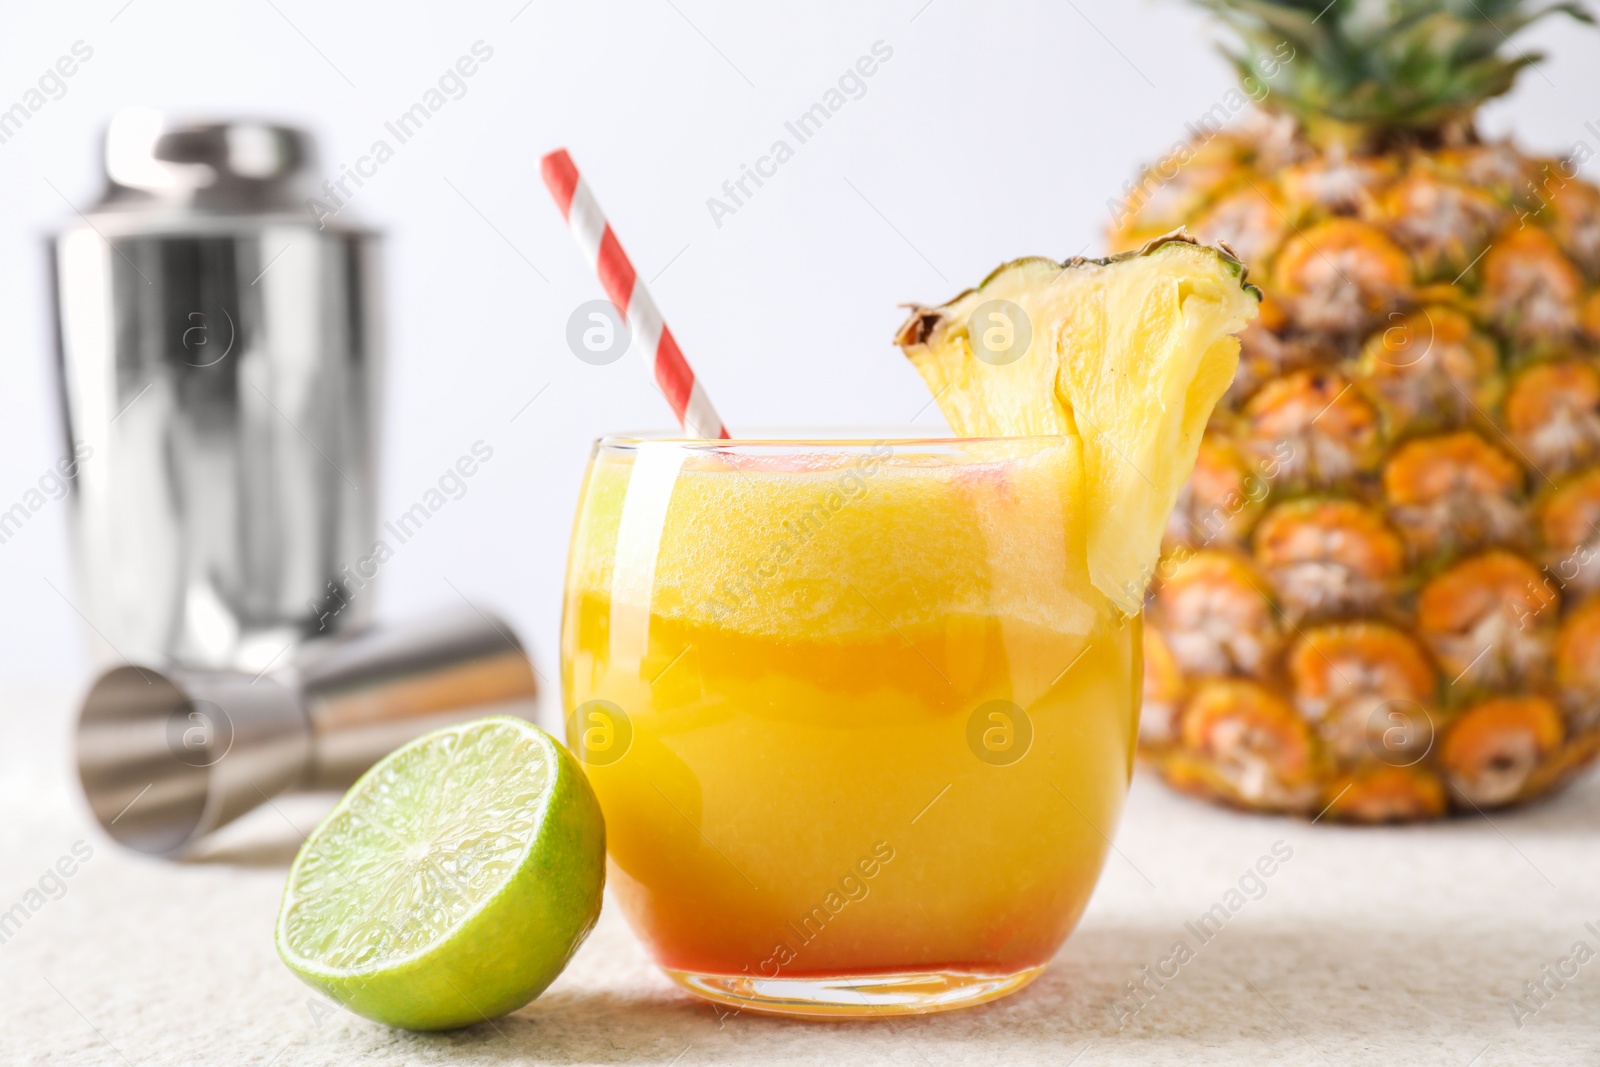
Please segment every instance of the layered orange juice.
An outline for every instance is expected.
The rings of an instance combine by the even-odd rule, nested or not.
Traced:
[[[1078,922],[1103,864],[1131,772],[1140,678],[1138,625],[1091,584],[1086,563],[1082,444],[1074,434],[1011,439],[763,444],[617,439],[596,446],[575,525],[563,619],[563,679],[569,744],[584,762],[606,817],[611,889],[634,929],[668,973],[702,994],[740,1004],[816,1013],[929,1009],[998,996],[1038,973]]]

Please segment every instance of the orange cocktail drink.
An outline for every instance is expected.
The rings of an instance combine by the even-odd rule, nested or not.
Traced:
[[[1140,629],[1090,583],[1085,558],[1081,442],[1064,435],[981,440],[750,442],[605,439],[593,453],[573,535],[562,636],[568,743],[584,762],[607,819],[610,886],[633,928],[670,976],[704,996],[750,1008],[820,1014],[922,1011],[977,1002],[1018,988],[1048,963],[1081,916],[1100,872],[1129,781],[1138,710]]]

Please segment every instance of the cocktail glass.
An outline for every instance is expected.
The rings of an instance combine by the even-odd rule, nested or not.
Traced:
[[[826,1016],[920,1013],[976,1004],[1018,990],[1042,971],[1078,922],[1101,870],[1129,783],[1140,702],[1139,625],[1091,587],[1085,562],[1079,440],[1063,436],[992,439],[700,440],[612,436],[595,444],[574,527],[564,605],[562,669],[568,743],[585,765],[607,819],[610,888],[635,932],[670,978],[698,995],[739,1009]]]

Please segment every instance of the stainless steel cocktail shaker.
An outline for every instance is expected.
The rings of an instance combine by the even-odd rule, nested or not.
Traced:
[[[146,108],[120,113],[109,126],[104,149],[108,189],[49,244],[58,315],[59,367],[69,451],[79,459],[74,491],[78,597],[100,659],[259,671],[301,638],[361,626],[368,618],[368,598],[352,595],[346,574],[375,542],[375,439],[380,346],[374,234],[307,212],[311,142],[299,129],[257,122],[182,123]]]

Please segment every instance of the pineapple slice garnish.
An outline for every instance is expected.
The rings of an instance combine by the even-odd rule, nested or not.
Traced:
[[[1247,282],[1245,267],[1229,250],[1203,245],[1179,232],[1153,241],[1140,250],[1102,260],[1026,258],[1002,265],[979,285],[938,308],[915,307],[896,339],[931,389],[953,432],[966,437],[1065,435],[1081,441],[1084,474],[1082,508],[1090,581],[1121,610],[1138,613],[1158,559],[1163,528],[1195,461],[1204,426],[1235,375],[1240,345],[1234,336],[1256,314],[1261,292]]]

